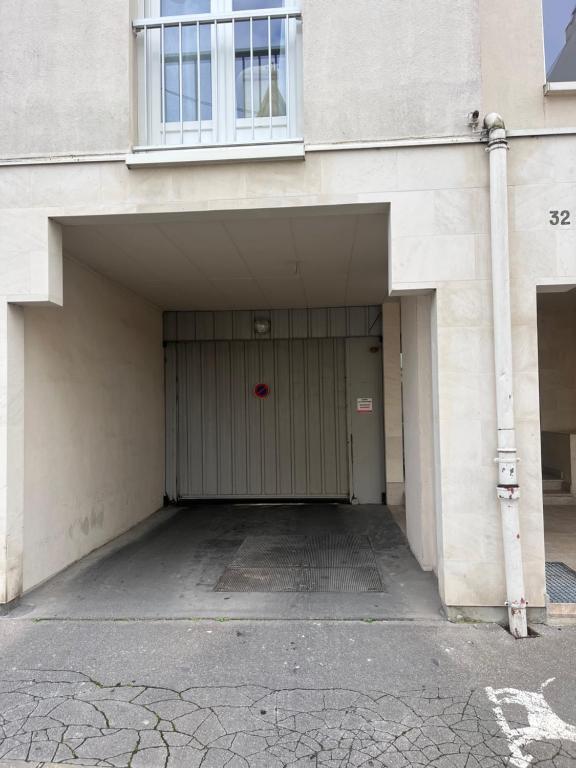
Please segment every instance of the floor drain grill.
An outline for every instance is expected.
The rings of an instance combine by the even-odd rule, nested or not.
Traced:
[[[248,537],[239,548],[233,561],[226,569],[215,588],[219,592],[382,592],[383,586],[369,538],[357,535],[323,536],[288,535],[284,536],[260,536]]]
[[[564,563],[560,562],[546,562],[546,576],[547,592],[551,603],[576,603],[576,572]]]

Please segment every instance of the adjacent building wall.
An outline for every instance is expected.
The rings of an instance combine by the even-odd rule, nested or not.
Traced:
[[[572,98],[564,98],[556,96],[543,97],[543,87],[546,81],[542,11],[542,0],[506,0],[505,4],[500,0],[480,0],[480,21],[479,30],[481,42],[482,84],[481,114],[494,111],[502,113],[509,129],[530,129],[574,126],[576,122],[576,101]]]
[[[164,482],[164,425],[162,320],[160,311],[133,294],[74,261],[64,259],[64,307],[25,307],[25,464],[24,495],[24,589],[28,589],[142,520],[162,505]]]
[[[575,346],[576,328],[576,290],[565,293],[552,293],[540,294],[538,298],[538,347],[539,363],[541,431],[546,432],[554,432],[563,431],[576,432],[576,350]]]

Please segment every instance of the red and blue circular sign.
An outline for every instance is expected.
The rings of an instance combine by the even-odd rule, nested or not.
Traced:
[[[254,386],[253,392],[254,396],[259,399],[265,399],[269,396],[270,392],[270,386],[264,383],[259,383]]]

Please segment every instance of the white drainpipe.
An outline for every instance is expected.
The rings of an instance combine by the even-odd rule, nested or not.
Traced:
[[[488,132],[488,149],[490,160],[490,203],[493,306],[493,327],[494,341],[498,439],[498,478],[497,493],[500,505],[506,578],[507,602],[510,632],[517,638],[528,637],[522,554],[519,521],[519,502],[520,494],[518,482],[513,393],[513,369],[509,255],[507,162],[508,142],[503,118],[494,112],[485,116],[484,125]]]

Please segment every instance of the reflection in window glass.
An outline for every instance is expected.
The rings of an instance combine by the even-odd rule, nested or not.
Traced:
[[[237,118],[256,118],[286,116],[286,19],[272,19],[270,23],[270,50],[269,52],[268,20],[242,21],[235,24],[235,66]],[[250,46],[250,26],[252,26],[252,52]]]
[[[200,112],[202,120],[212,120],[212,79],[211,34],[209,25],[199,25],[200,56],[197,52],[197,30],[195,24],[182,25],[182,118],[184,122],[198,120],[198,65],[200,69]],[[169,27],[164,30],[165,78],[165,122],[180,122],[179,31],[178,27]]]
[[[211,0],[161,0],[161,16],[174,16],[186,14],[209,13],[211,9]]]
[[[549,81],[576,81],[576,19],[574,15],[576,0],[543,0],[544,29],[546,61],[546,69]]]
[[[284,7],[284,0],[233,0],[233,11],[258,10],[264,10],[272,8]]]

